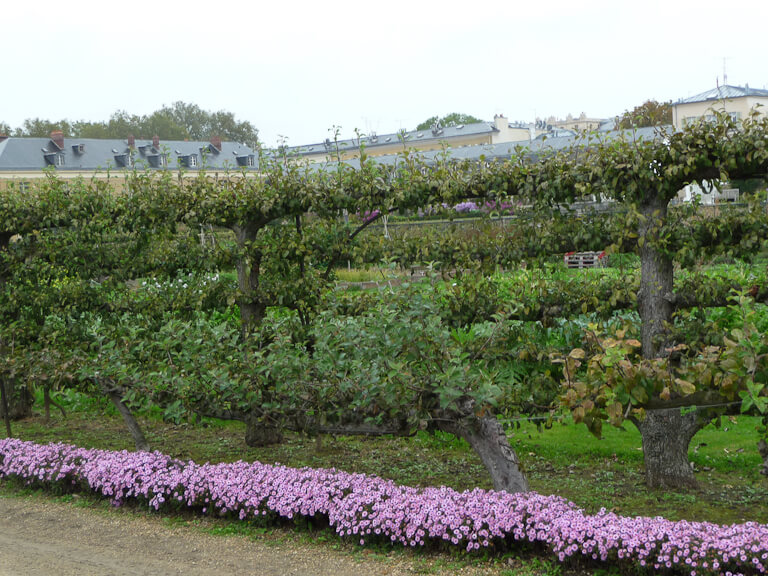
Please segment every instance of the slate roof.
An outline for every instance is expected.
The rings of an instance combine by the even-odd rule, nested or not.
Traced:
[[[485,161],[504,160],[519,153],[525,155],[534,160],[540,156],[567,148],[578,141],[578,136],[570,135],[530,141],[487,144],[454,148],[448,151],[449,159],[460,160],[478,160],[482,157]],[[642,141],[647,141],[656,139],[666,131],[670,132],[674,129],[670,126],[640,128],[633,130],[618,130],[602,132],[599,139],[590,142],[606,141],[623,136],[629,140]],[[378,163],[389,165],[397,163],[401,156],[393,154],[378,156],[373,159]],[[428,162],[435,160],[443,151],[423,151],[419,154]],[[322,162],[310,165],[310,169],[321,170],[335,165],[335,162]],[[359,168],[359,159],[354,159],[343,162],[355,168]]]
[[[727,85],[723,85],[699,94],[686,98],[678,100],[675,104],[685,104],[737,98],[751,96],[764,97],[768,97],[768,90],[751,88],[747,85],[746,87]]]
[[[96,139],[64,138],[61,150],[50,138],[17,138],[11,137],[0,141],[0,171],[39,171],[52,164],[58,172],[111,170],[121,169],[120,160],[124,160],[131,151],[126,139]],[[165,168],[196,170],[203,166],[208,169],[239,169],[237,158],[256,154],[248,146],[232,142],[222,142],[220,151],[216,152],[211,142],[187,141],[159,141],[159,146],[154,149],[152,140],[136,139],[132,155],[135,168],[153,168],[151,156],[164,154],[167,160]],[[185,166],[182,158],[197,154],[195,166]]]
[[[127,140],[111,139],[87,139],[65,138],[61,153],[65,155],[64,164],[56,167],[56,172],[88,170],[93,171],[115,169],[115,155],[125,154],[130,150]],[[520,152],[534,159],[541,155],[566,148],[576,142],[578,137],[565,131],[566,135],[528,141],[477,145],[452,148],[448,152],[450,160],[504,160]],[[0,142],[0,171],[39,171],[47,166],[43,149],[51,153],[58,153],[50,138],[8,138]],[[258,156],[248,147],[239,143],[223,142],[220,154],[206,152],[205,168],[240,170],[236,158],[251,155]],[[160,141],[160,150],[168,156],[167,168],[173,170],[181,168],[178,157],[190,154],[198,154],[198,162],[202,164],[201,149],[209,150],[209,142]],[[658,138],[659,132],[654,126],[633,130],[600,132],[600,140],[609,140],[623,135],[628,138],[648,140]],[[155,151],[150,140],[136,139],[133,153],[136,169],[150,167],[147,156]],[[375,157],[375,162],[392,165],[398,162],[399,156],[392,154]],[[331,160],[312,164],[307,167],[310,171],[320,170],[335,165]],[[419,152],[427,162],[435,160],[443,151],[436,150]],[[353,159],[343,162],[355,168],[359,167],[359,160]],[[197,167],[184,167],[185,170],[193,171],[200,168],[199,163]],[[82,154],[73,149],[81,144],[83,145]],[[252,169],[259,169],[257,164]]]
[[[437,130],[432,129],[405,131],[380,135],[374,134],[362,136],[360,140],[356,139],[346,139],[334,142],[329,138],[324,142],[286,148],[288,154],[301,156],[335,152],[337,144],[340,152],[358,149],[360,142],[364,143],[367,149],[374,149],[378,146],[387,146],[399,143],[402,137],[407,147],[416,142],[430,141],[437,142],[463,136],[471,136],[481,134],[491,134],[498,131],[492,122],[480,122],[469,124],[441,128]]]

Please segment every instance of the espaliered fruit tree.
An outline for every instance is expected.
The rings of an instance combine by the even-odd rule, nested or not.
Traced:
[[[283,157],[262,160],[258,175],[241,173],[176,178],[169,173],[134,173],[119,192],[86,181],[69,188],[54,178],[29,193],[11,188],[0,193],[0,221],[4,378],[16,392],[27,382],[73,387],[110,397],[127,421],[139,450],[149,447],[131,414],[131,407],[159,404],[172,420],[195,414],[244,420],[248,444],[280,442],[285,429],[317,434],[410,434],[420,429],[443,430],[466,439],[483,460],[498,490],[525,491],[529,485],[499,417],[520,396],[501,381],[506,316],[489,307],[485,319],[492,321],[480,344],[472,343],[471,329],[443,322],[446,312],[427,292],[416,290],[394,307],[375,307],[343,316],[325,302],[334,261],[354,252],[362,230],[376,222],[375,216],[353,226],[342,217],[343,212],[383,214],[475,198],[491,202],[507,200],[531,206],[536,226],[495,241],[517,243],[507,261],[535,256],[547,249],[577,249],[586,238],[548,213],[589,196],[612,199],[623,209],[607,230],[615,245],[637,250],[642,265],[636,295],[623,288],[607,298],[615,308],[637,305],[641,322],[637,341],[629,328],[609,335],[592,333],[586,343],[561,356],[564,379],[554,379],[548,395],[554,409],[565,408],[597,434],[603,421],[635,421],[642,434],[649,485],[684,486],[694,483],[686,452],[691,436],[717,413],[681,411],[681,407],[726,400],[751,411],[766,412],[766,344],[764,334],[752,330],[747,312],[740,332],[718,346],[698,347],[682,341],[670,329],[676,311],[722,301],[674,287],[674,263],[731,250],[745,255],[757,250],[768,234],[765,209],[756,203],[723,217],[704,218],[696,209],[668,210],[682,186],[765,174],[768,167],[768,119],[754,115],[738,125],[726,117],[644,141],[629,132],[609,140],[583,139],[567,150],[531,158],[523,149],[510,159],[488,162],[452,160],[448,152],[427,160],[408,151],[385,165],[362,154],[358,164],[335,163],[320,169]],[[533,305],[515,309],[529,321],[569,314],[567,305]],[[223,229],[220,247],[206,252],[194,241],[196,229]],[[216,270],[231,266],[237,273],[237,288],[223,288]],[[743,310],[765,294],[762,285],[740,295]],[[454,291],[453,310],[461,311],[468,292]],[[559,223],[556,242],[546,226]],[[464,263],[476,259],[468,243]],[[530,242],[539,233],[548,242]],[[229,314],[236,302],[239,316]]]

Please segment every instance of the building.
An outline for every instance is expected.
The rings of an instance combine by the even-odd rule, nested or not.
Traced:
[[[162,141],[158,138],[140,139],[129,136],[125,139],[88,139],[64,137],[62,131],[53,131],[48,138],[17,138],[0,135],[0,188],[13,181],[21,185],[43,176],[45,170],[52,170],[62,179],[85,177],[124,179],[133,169],[166,170],[180,170],[192,175],[202,169],[215,173],[231,171],[258,169],[258,153],[245,145],[213,138],[208,142],[176,141]],[[441,150],[445,147],[453,149],[475,146],[530,142],[535,132],[533,125],[522,123],[511,123],[502,115],[496,115],[494,121],[447,127],[433,126],[430,130],[408,131],[382,135],[370,134],[356,138],[285,148],[264,153],[266,158],[285,152],[289,157],[312,163],[340,160],[344,161],[359,158],[361,145],[370,156],[396,155],[406,149],[415,149],[421,152]]]
[[[569,113],[564,120],[551,116],[545,120],[537,119],[538,122],[544,125],[551,130],[566,130],[574,132],[592,131],[599,130],[606,121],[606,119],[596,118],[589,118],[583,111],[576,119]]]
[[[534,136],[534,125],[520,122],[512,123],[502,115],[496,115],[493,122],[484,122],[446,127],[436,125],[428,130],[401,131],[396,133],[382,134],[371,133],[357,138],[332,141],[328,139],[320,143],[285,148],[284,153],[312,162],[322,162],[330,160],[350,160],[359,157],[361,145],[369,156],[383,156],[397,154],[406,149],[415,149],[422,152],[440,150],[444,147],[455,149],[468,146],[491,145],[516,142],[528,143]]]
[[[750,88],[747,84],[743,87],[728,85],[723,85],[702,93],[676,101],[672,105],[673,117],[673,125],[676,130],[681,130],[690,124],[702,120],[714,120],[715,111],[728,113],[735,121],[743,120],[755,109],[762,114],[768,113],[768,90]],[[685,186],[678,194],[677,201],[688,202],[696,198],[706,205],[739,201],[740,195],[740,190],[729,185],[723,185],[719,191],[713,184],[702,188],[696,183]]]
[[[161,141],[156,137],[149,139],[138,139],[130,136],[125,139],[85,139],[64,137],[61,131],[53,131],[48,138],[17,138],[0,135],[0,187],[4,187],[13,182],[22,187],[32,180],[41,177],[48,170],[55,171],[57,177],[65,180],[82,177],[86,178],[123,179],[134,169],[165,170],[179,170],[191,173],[204,169],[215,174],[257,168],[257,154],[250,148],[242,144],[227,142],[215,137],[206,142],[180,141]]]
[[[699,94],[679,100],[672,104],[673,118],[673,124],[676,130],[680,130],[689,124],[702,118],[707,119],[714,118],[714,111],[719,111],[727,113],[736,120],[745,119],[756,106],[758,112],[764,114],[768,113],[768,90],[751,88],[747,85],[742,86],[723,85]]]

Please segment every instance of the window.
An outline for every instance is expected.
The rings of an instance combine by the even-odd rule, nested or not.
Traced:
[[[63,153],[59,152],[49,152],[44,154],[44,158],[47,165],[59,166],[63,166],[65,163],[65,157]]]
[[[713,123],[717,121],[717,115],[709,113],[702,116],[692,116],[684,118],[683,123],[684,126],[689,126],[699,121],[704,121],[709,123]],[[737,122],[741,120],[741,112],[727,112],[728,116],[734,121]]]
[[[178,155],[178,161],[179,165],[190,168],[197,167],[198,165],[198,159],[197,154],[189,154],[187,155]]]
[[[167,160],[165,154],[151,154],[147,155],[147,159],[151,167],[157,168],[161,168],[167,165]]]
[[[251,154],[249,155],[237,156],[236,158],[238,166],[243,167],[255,167],[255,155]]]
[[[130,153],[123,153],[121,154],[117,154],[114,156],[117,166],[122,167],[129,167],[133,166],[133,159]]]

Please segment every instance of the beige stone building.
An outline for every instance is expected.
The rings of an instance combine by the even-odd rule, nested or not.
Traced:
[[[553,130],[567,130],[575,132],[592,131],[600,129],[601,125],[605,123],[606,119],[587,117],[583,111],[578,117],[574,117],[569,113],[564,120],[556,118],[553,116],[548,118],[544,123]]]
[[[370,133],[357,138],[332,141],[328,139],[320,143],[285,148],[286,154],[311,162],[319,162],[354,159],[359,157],[361,145],[369,156],[380,156],[397,154],[407,149],[414,149],[425,152],[439,150],[444,147],[455,149],[471,146],[490,145],[519,142],[524,143],[530,142],[534,134],[534,125],[525,123],[511,123],[504,115],[495,115],[493,122],[484,122],[446,127],[436,125],[427,130],[400,131],[396,133],[382,134]]]
[[[697,95],[682,99],[672,104],[673,114],[673,125],[676,130],[681,130],[693,122],[703,120],[714,120],[715,111],[724,112],[728,114],[736,121],[746,118],[755,109],[761,114],[768,114],[768,90],[751,88],[747,85],[743,87],[727,85],[723,85]],[[698,197],[703,204],[708,205],[729,202],[738,202],[740,195],[740,191],[725,182],[719,190],[713,185],[702,187],[696,184],[690,184],[678,193],[678,201],[688,202]]]
[[[673,124],[676,130],[681,130],[687,125],[702,118],[707,119],[714,119],[714,110],[726,112],[736,120],[746,119],[752,109],[756,108],[760,114],[768,114],[768,90],[751,88],[747,85],[743,87],[727,85],[715,87],[717,88],[687,98],[681,99],[672,104],[673,114]]]

